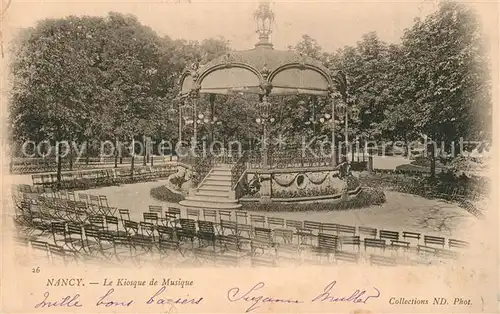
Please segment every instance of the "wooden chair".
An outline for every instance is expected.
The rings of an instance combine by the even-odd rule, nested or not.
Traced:
[[[365,236],[362,238],[368,237],[372,238],[376,238],[378,230],[376,228],[364,227],[360,227],[362,226],[358,227],[358,232],[360,236]]]
[[[322,232],[322,223],[318,222],[305,220],[304,222],[304,226],[302,226],[306,229],[311,230],[316,232],[316,234]]]
[[[179,218],[180,227],[177,231],[177,235],[179,239],[179,240],[188,239],[191,241],[192,247],[194,247],[194,240],[197,235],[196,224],[195,220],[189,219],[185,219],[181,218],[180,220]]]
[[[399,249],[403,249],[406,252],[410,250],[410,243],[405,241],[399,241],[391,240],[390,248],[394,250],[399,251]]]
[[[130,220],[130,214],[128,209],[118,209],[119,214],[122,221],[126,220]]]
[[[338,233],[338,224],[334,223],[322,223],[321,226],[322,233],[327,234],[333,234],[337,235]]]
[[[88,221],[90,224],[91,225],[97,228],[102,231],[103,230],[105,230],[105,216],[99,215],[91,215],[89,216],[88,217]]]
[[[222,235],[226,235],[226,231],[229,231],[231,235],[235,235],[236,237],[238,234],[238,230],[237,232],[238,227],[236,222],[231,221],[227,220],[221,220],[220,223],[220,234]]]
[[[273,228],[275,227],[280,228],[284,228],[285,226],[285,221],[283,218],[267,217],[268,228],[274,229]]]
[[[392,240],[397,241],[399,240],[399,232],[393,231],[384,230],[380,230],[379,233],[379,239],[389,240],[392,241]]]
[[[264,227],[266,222],[266,220],[265,216],[261,215],[257,215],[251,214],[250,216],[250,220],[251,224],[255,226],[255,225],[260,224],[261,224],[261,227]]]
[[[425,246],[434,245],[440,245],[443,249],[445,245],[445,238],[441,237],[424,235],[424,244]]]
[[[413,239],[417,240],[417,243],[419,243],[421,236],[421,234],[420,233],[412,232],[403,231],[402,234],[403,239]]]
[[[379,249],[383,251],[385,251],[386,245],[386,241],[382,239],[373,239],[365,238],[364,241],[364,246],[365,252],[368,247],[371,248]]]
[[[243,224],[247,224],[248,222],[248,212],[244,211],[241,211],[237,210],[236,212],[235,210],[236,221],[238,224],[240,219],[244,220],[243,221]]]
[[[323,233],[319,233],[318,236],[318,242],[317,246],[311,248],[311,252],[317,256],[321,258],[322,257],[326,257],[328,261],[329,260],[331,255],[335,253],[337,251],[338,247],[338,239],[337,235]]]
[[[340,236],[339,239],[340,244],[340,248],[343,250],[346,245],[350,245],[354,247],[357,247],[358,252],[359,251],[361,242],[359,236]]]
[[[163,209],[161,205],[149,205],[148,208],[150,213],[157,213],[160,218],[163,214]]]
[[[158,218],[158,213],[154,212],[144,212],[143,215],[143,220],[144,222],[148,222],[154,224],[154,225],[158,225],[159,217]]]
[[[207,218],[211,219],[209,220],[215,223],[216,221],[217,223],[217,212],[216,210],[208,209],[203,209],[203,219],[207,221],[208,220]]]
[[[211,244],[215,251],[216,242],[216,239],[215,228],[213,224],[214,223],[210,221],[198,220],[198,229],[197,236],[201,247],[205,242],[206,243]]]
[[[264,254],[266,250],[273,250],[276,255],[277,248],[273,239],[272,230],[269,228],[254,227],[254,237],[251,242],[251,256],[255,256],[258,249]]]
[[[458,249],[467,248],[470,246],[470,243],[466,241],[453,239],[450,238],[448,241],[448,245],[450,249],[455,248],[460,248]]]
[[[260,267],[277,267],[277,262],[275,258],[257,258],[253,256],[252,255],[251,262],[251,267],[255,268]]]
[[[434,256],[438,255],[437,254],[438,249],[434,247],[431,247],[423,245],[417,245],[417,252],[426,256],[430,255]]]
[[[200,210],[198,209],[191,209],[189,208],[185,211],[187,211],[187,218],[190,219],[194,219],[199,221],[200,217]]]
[[[381,266],[388,267],[392,267],[397,265],[397,261],[395,257],[390,257],[378,255],[371,254],[369,258],[370,264],[371,265]]]
[[[347,225],[343,225],[339,224],[337,226],[337,231],[339,235],[342,234],[348,234],[354,236],[355,236],[356,232],[356,227]]]
[[[334,254],[335,261],[338,263],[339,261],[343,262],[354,263],[358,263],[360,257],[359,253],[354,253],[342,251],[336,251]]]
[[[224,220],[231,221],[232,217],[232,211],[230,210],[220,210],[218,211],[219,215],[219,219],[220,221]]]

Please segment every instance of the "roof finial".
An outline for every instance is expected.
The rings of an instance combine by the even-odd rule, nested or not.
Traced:
[[[257,10],[255,10],[253,16],[256,21],[257,25],[257,29],[256,31],[259,36],[259,42],[254,46],[259,47],[272,48],[272,45],[269,40],[269,36],[272,32],[271,26],[275,18],[275,13],[271,10],[269,2],[261,2]]]

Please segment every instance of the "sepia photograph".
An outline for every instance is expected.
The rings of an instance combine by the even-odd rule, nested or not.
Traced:
[[[498,214],[495,209],[494,105],[498,96],[498,3],[446,1],[243,1],[115,1],[103,2],[2,0],[1,18],[2,168],[2,313],[159,311],[164,312],[234,313],[238,312],[283,313],[295,311],[332,313],[407,312],[498,312]],[[381,285],[364,282],[362,271],[372,278],[383,277]],[[291,291],[293,285],[313,292],[306,296]],[[286,280],[291,286],[271,289],[270,284]],[[118,300],[119,289],[128,296]]]

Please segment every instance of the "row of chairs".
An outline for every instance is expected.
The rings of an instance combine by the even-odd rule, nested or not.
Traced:
[[[281,218],[250,214],[243,211],[188,209],[184,211],[173,207],[165,210],[160,206],[151,205],[148,212],[143,213],[143,222],[132,222],[129,210],[111,208],[104,197],[93,196],[94,200],[90,200],[89,195],[79,194],[76,202],[74,192],[57,192],[58,198],[43,197],[28,205],[21,203],[21,225],[31,224],[29,229],[46,231],[51,230],[53,222],[64,222],[82,226],[91,225],[101,230],[110,231],[110,225],[117,233],[124,232],[128,237],[145,236],[155,242],[161,238],[184,240],[190,240],[192,250],[196,239],[199,243],[208,240],[198,236],[207,236],[211,239],[229,236],[243,247],[251,238],[254,252],[260,243],[255,238],[257,233],[272,240],[266,242],[268,247],[280,246],[280,251],[291,248],[297,252],[319,240],[320,233],[323,239],[329,235],[337,238],[338,248],[355,247],[359,253],[361,244],[366,248],[378,248],[383,254],[386,248],[407,250],[416,247],[418,252],[428,253],[432,251],[434,255],[443,254],[446,242],[444,238],[428,236],[410,232],[399,232],[331,223],[322,223],[311,221],[286,220]],[[468,246],[466,242],[448,238],[448,248],[453,249]],[[82,210],[75,213],[74,208],[78,203]],[[214,232],[199,232],[203,230],[214,229]],[[415,241],[418,246],[410,245],[409,241]],[[419,242],[423,239],[423,245]],[[119,217],[115,216],[118,211]]]
[[[180,218],[174,228],[143,221],[137,222],[123,219],[121,229],[117,217],[109,216],[104,216],[103,219],[90,218],[88,224],[80,224],[73,222],[51,222],[50,229],[53,237],[54,245],[59,245],[57,235],[65,237],[62,242],[71,253],[84,251],[90,255],[89,235],[96,243],[107,242],[113,250],[113,255],[118,258],[116,248],[120,246],[129,247],[129,258],[135,258],[139,248],[141,254],[153,251],[153,247],[161,245],[185,255],[181,249],[183,241],[191,242],[191,249],[197,257],[210,255],[216,257],[222,254],[222,260],[237,259],[233,256],[228,258],[223,252],[215,253],[216,242],[221,247],[233,246],[239,252],[248,243],[252,259],[258,258],[256,251],[275,250],[274,260],[278,259],[279,252],[292,253],[292,260],[298,260],[302,251],[314,252],[327,257],[327,261],[335,260],[358,261],[360,257],[359,246],[359,238],[339,235],[318,233],[316,244],[299,243],[295,244],[285,238],[281,241],[276,241],[276,231],[268,228],[256,227],[244,236],[239,233],[234,221],[229,223],[223,220],[219,225],[209,221],[195,221],[191,219]],[[364,239],[365,252],[368,248],[375,248],[384,254],[386,246],[380,247],[381,239]],[[358,252],[351,252],[345,251],[347,245],[358,246]],[[204,244],[214,248],[214,253],[203,253]],[[434,248],[433,254],[439,257],[443,249]],[[99,246],[98,252],[104,253],[103,248]],[[393,242],[389,248],[394,248]],[[456,254],[449,254],[446,256],[453,256]],[[158,236],[153,235],[158,231]],[[422,251],[419,245],[419,252]],[[199,244],[195,247],[195,242]]]
[[[154,180],[166,177],[175,172],[174,168],[170,165],[163,164],[152,166],[143,166],[135,168],[132,173],[130,169],[120,168],[115,168],[80,171],[68,172],[62,173],[60,183],[57,179],[57,173],[39,174],[32,175],[32,181],[34,186],[41,186],[62,189],[87,189],[101,186],[105,186],[138,182]]]

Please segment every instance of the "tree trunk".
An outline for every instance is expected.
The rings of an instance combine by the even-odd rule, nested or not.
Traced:
[[[135,153],[135,144],[133,138],[132,140],[132,148],[131,153],[132,151],[131,162],[131,178],[133,178],[134,173],[134,169]]]
[[[431,144],[431,150],[430,148],[431,153],[430,160],[431,161],[430,168],[430,176],[431,178],[435,178],[436,170],[436,157],[434,144]]]
[[[71,140],[69,144],[69,171],[72,171],[73,169],[73,151],[72,146],[73,140]]]
[[[114,168],[117,168],[118,158],[118,152],[119,154],[118,147],[118,139],[115,139],[115,143],[114,158]]]
[[[60,144],[57,140],[56,155],[57,153],[57,173],[56,175],[57,179],[57,183],[58,189],[61,185],[61,179],[62,165],[62,161],[60,149]]]
[[[351,145],[351,162],[354,162],[354,146],[353,148],[351,144],[350,147]]]
[[[143,135],[143,139],[142,146],[144,151],[143,152],[143,166],[146,166],[147,162],[146,144],[146,136]]]
[[[88,144],[90,142],[87,142],[86,149],[86,165],[90,164],[89,163],[90,152],[90,148]],[[92,144],[89,145],[92,146]]]

